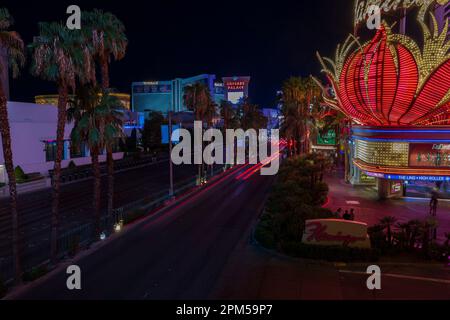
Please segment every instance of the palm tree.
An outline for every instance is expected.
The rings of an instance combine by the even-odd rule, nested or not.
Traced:
[[[32,52],[32,66],[31,70],[32,74],[45,80],[55,82],[58,88],[58,114],[56,138],[57,142],[57,147],[52,180],[53,197],[52,204],[52,211],[51,256],[52,262],[55,263],[57,258],[57,242],[59,219],[58,215],[59,211],[61,164],[63,158],[65,129],[69,90],[75,91],[77,78],[80,82],[95,82],[95,69],[91,54],[91,50],[87,44],[81,32],[77,30],[68,30],[63,23],[52,22],[52,23],[39,23],[39,36],[35,37],[29,47]]]
[[[90,151],[94,176],[93,205],[94,210],[95,234],[95,239],[100,233],[100,222],[101,214],[100,210],[101,202],[101,176],[99,160],[99,156],[105,145],[104,132],[105,134],[105,107],[101,106],[104,99],[101,93],[101,88],[94,86],[84,86],[78,88],[75,100],[67,113],[69,122],[74,122],[74,127],[71,133],[71,140],[74,145],[78,146],[83,142],[87,145]]]
[[[102,87],[104,91],[110,87],[109,76],[109,65],[112,56],[115,60],[120,60],[125,57],[128,41],[125,32],[125,28],[123,24],[114,14],[95,9],[91,12],[83,12],[82,21],[85,27],[86,37],[90,39],[92,45],[94,57],[99,63],[101,68],[102,82]]]
[[[227,129],[235,128],[236,126],[236,113],[231,102],[223,100],[220,104],[219,109],[220,107],[220,115],[223,120],[223,127],[225,133]]]
[[[256,130],[266,128],[268,120],[262,113],[258,106],[254,104],[250,103],[249,99],[244,99],[243,103],[240,106],[239,111],[240,119],[240,123],[241,127],[245,130],[252,129]]]
[[[383,217],[380,221],[380,223],[387,231],[387,240],[390,247],[392,244],[392,228],[397,221],[397,218],[392,216],[385,216],[387,217]]]
[[[100,113],[104,124],[104,143],[106,148],[107,158],[107,171],[108,179],[107,202],[107,215],[110,220],[112,216],[114,201],[114,170],[113,149],[120,139],[124,139],[125,135],[123,130],[124,120],[124,109],[121,104],[120,100],[106,92],[104,92],[99,106],[98,107]]]
[[[312,117],[312,110],[320,103],[321,95],[321,89],[312,79],[308,78],[304,79],[299,77],[292,77],[283,84],[281,99],[282,105],[282,112],[284,116],[284,122],[281,129],[285,136],[289,140],[294,140],[296,143],[295,149],[293,153],[303,154],[309,151],[309,139],[308,135],[309,131],[308,125],[309,127]]]
[[[0,79],[0,131],[2,142],[3,152],[8,179],[12,224],[13,261],[14,265],[15,280],[20,282],[21,274],[21,267],[19,249],[19,225],[18,220],[16,180],[15,178],[11,142],[11,137],[8,114],[6,92],[2,85],[2,81]],[[8,77],[8,67],[11,67],[13,76],[16,77],[19,72],[19,68],[23,66],[25,61],[24,50],[24,44],[19,34],[14,31],[8,31],[13,22],[12,18],[6,9],[0,8],[0,50],[4,50],[7,61],[0,60],[0,74],[5,73]]]
[[[201,83],[195,83],[184,88],[184,95],[183,97],[184,103],[188,109],[194,112],[196,122],[197,121],[202,121],[202,131],[203,129],[203,122],[208,120],[210,118],[212,105],[212,100],[209,88],[205,84]],[[201,184],[203,179],[203,162],[198,168],[198,184]]]
[[[92,44],[94,59],[100,64],[102,80],[102,88],[104,92],[110,87],[109,72],[109,65],[112,56],[115,60],[120,60],[125,57],[128,41],[125,32],[125,28],[123,24],[114,14],[95,9],[91,12],[84,12],[82,17],[85,27],[85,35]],[[107,161],[108,191],[108,216],[112,216],[114,198],[114,162],[112,148],[109,144],[106,145]]]

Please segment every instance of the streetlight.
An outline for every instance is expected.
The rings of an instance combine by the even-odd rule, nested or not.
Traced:
[[[169,195],[171,199],[174,195],[173,176],[173,163],[171,158],[172,152],[172,104],[171,102],[168,115],[169,121],[169,168],[170,184]]]

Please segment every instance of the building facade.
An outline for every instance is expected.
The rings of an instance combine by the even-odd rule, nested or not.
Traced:
[[[418,25],[422,26],[423,34],[417,39],[417,35],[407,33],[406,37],[397,35],[389,24],[383,24],[371,34],[372,39],[361,46],[357,40],[349,38],[338,52],[335,63],[321,57],[319,60],[334,93],[324,92],[324,101],[334,108],[341,111],[352,123],[345,152],[347,179],[355,185],[364,184],[374,186],[380,198],[415,197],[430,197],[432,193],[444,198],[450,198],[450,54],[447,41],[441,35],[443,29],[433,33],[433,24],[429,25],[428,12],[436,13],[442,29],[448,19],[449,0],[424,2],[420,1],[409,1],[404,3],[417,9],[419,14],[411,12],[408,18],[415,19]],[[386,4],[384,11],[396,10],[386,5],[394,3],[387,1],[377,1]],[[364,12],[364,7],[369,1],[359,0],[355,3],[362,3],[360,12]]]
[[[216,75],[204,74],[193,77],[187,78],[179,78],[167,81],[136,82],[132,83],[132,111],[147,113],[151,111],[161,112],[166,116],[170,110],[177,113],[189,111],[183,102],[184,90],[186,87],[196,83],[203,83],[209,88],[212,97],[215,103],[219,105],[221,101],[227,100],[235,104],[242,98],[248,97],[248,86],[250,81],[250,77],[235,77],[225,78],[221,81],[216,79]]]
[[[56,153],[57,108],[53,105],[41,105],[29,103],[15,102],[8,102],[9,121],[11,130],[13,162],[15,166],[20,166],[26,174],[34,173],[38,173],[44,176],[48,176],[49,170],[53,170]],[[62,167],[66,168],[72,160],[78,166],[90,164],[91,162],[89,150],[85,145],[75,148],[71,144],[70,137],[73,127],[73,123],[66,123],[65,128],[64,141],[64,147]],[[130,135],[133,130],[141,128],[143,124],[143,117],[138,114],[127,111],[125,115],[125,124],[124,129],[126,134]],[[4,166],[3,150],[0,143],[0,183],[5,183],[7,178]],[[116,152],[113,156],[115,160],[123,158],[123,152]],[[106,153],[99,156],[101,162],[106,161]]]

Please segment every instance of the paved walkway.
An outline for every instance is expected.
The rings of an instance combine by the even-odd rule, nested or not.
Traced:
[[[413,199],[407,198],[396,200],[385,200],[381,201],[377,199],[377,194],[374,187],[367,187],[361,186],[355,187],[345,183],[343,179],[336,177],[329,177],[327,180],[330,189],[329,196],[329,201],[326,206],[334,211],[341,207],[344,211],[348,209],[355,208],[355,220],[364,222],[373,225],[378,223],[380,219],[386,216],[394,216],[398,218],[399,222],[407,222],[414,219],[424,220],[428,217],[429,211],[429,199]],[[439,225],[438,230],[438,241],[444,241],[444,234],[450,232],[450,201],[441,200],[438,207],[437,216]]]

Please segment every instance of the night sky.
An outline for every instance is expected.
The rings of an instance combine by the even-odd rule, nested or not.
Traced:
[[[38,1],[2,0],[0,6],[8,8],[15,19],[15,28],[28,44],[38,32],[37,23],[41,21],[54,21],[67,19],[66,11],[67,5],[76,4],[83,10],[96,8],[115,13],[126,25],[129,46],[126,58],[111,65],[111,85],[121,91],[129,92],[132,81],[168,80],[178,77],[186,77],[204,73],[216,74],[218,77],[240,75],[252,77],[250,96],[253,102],[263,107],[274,107],[276,92],[280,87],[283,80],[293,75],[306,76],[319,73],[320,67],[315,56],[316,49],[325,55],[332,55],[338,43],[343,41],[352,30],[352,0],[286,0],[268,1],[230,0],[220,1],[130,0],[113,2],[104,0]],[[56,93],[55,85],[29,76],[29,64],[18,79],[11,83],[11,100],[32,102],[36,94]]]

